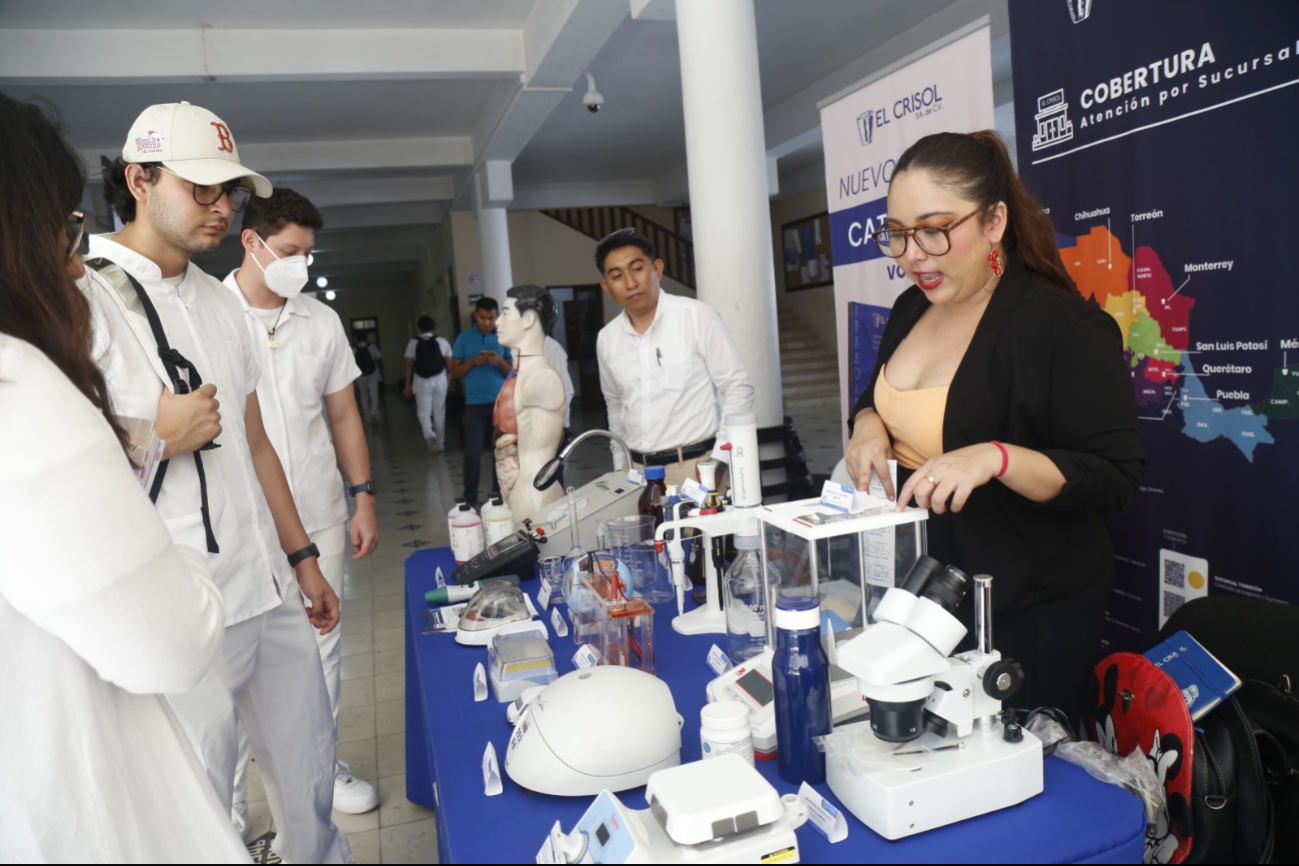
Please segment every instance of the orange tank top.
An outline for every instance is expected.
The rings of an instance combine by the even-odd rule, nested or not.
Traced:
[[[943,386],[899,392],[887,382],[886,366],[881,368],[874,391],[874,407],[892,438],[894,455],[901,466],[913,470],[943,453],[942,432],[949,386]]]

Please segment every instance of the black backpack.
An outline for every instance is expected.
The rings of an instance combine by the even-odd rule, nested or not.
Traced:
[[[374,358],[370,352],[368,344],[364,344],[357,347],[354,351],[354,358],[362,376],[367,376],[373,374],[376,369]]]
[[[440,374],[446,369],[446,362],[440,346],[439,340],[435,337],[421,338],[417,341],[414,368],[415,373],[422,378],[431,378]]]

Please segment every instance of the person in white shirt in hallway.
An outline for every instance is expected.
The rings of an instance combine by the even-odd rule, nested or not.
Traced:
[[[416,322],[421,336],[409,341],[404,354],[405,368],[404,396],[408,399],[414,395],[417,413],[428,451],[446,452],[446,435],[445,424],[448,383],[448,361],[452,355],[452,348],[449,342],[436,334],[436,322],[425,314]]]
[[[0,708],[0,862],[172,862],[247,863],[249,856],[161,693],[193,688],[220,654],[225,616],[222,600],[198,552],[174,544],[131,465],[131,443],[112,410],[103,376],[93,362],[91,307],[74,282],[83,272],[78,248],[86,219],[79,209],[85,168],[40,108],[0,95],[0,241],[0,491]]]
[[[354,353],[354,358],[360,372],[357,384],[360,395],[361,409],[366,421],[373,425],[377,425],[379,420],[380,388],[382,381],[382,354],[378,348],[369,342],[364,336],[358,340]],[[369,356],[369,363],[364,359]]]
[[[725,442],[724,417],[753,411],[754,388],[721,316],[705,303],[661,291],[664,262],[656,257],[648,239],[632,229],[623,229],[604,238],[597,246],[596,264],[602,275],[601,286],[624,310],[599,332],[597,346],[601,385],[607,406],[610,429],[628,444],[636,466],[665,465],[667,483],[678,485],[695,474],[695,463],[710,454],[724,464],[729,462],[728,453],[713,448]],[[621,469],[621,451],[614,449],[616,468]]]
[[[342,863],[352,858],[347,840],[331,821],[336,769],[336,737],[315,633],[333,631],[339,620],[339,599],[320,570],[319,555],[298,515],[284,470],[266,433],[256,390],[260,377],[240,299],[190,261],[193,254],[215,250],[251,194],[270,195],[270,182],[241,165],[231,129],[210,111],[183,103],[150,106],[134,122],[120,158],[104,165],[104,193],[125,225],[117,235],[91,236],[84,289],[97,313],[95,355],[118,413],[153,420],[168,459],[161,485],[155,484],[156,506],[176,541],[200,549],[226,606],[221,659],[195,689],[168,698],[228,815],[231,808],[239,723],[245,726],[257,757],[277,831],[274,848],[289,863]]]
[[[319,551],[320,570],[341,599],[346,551],[357,560],[373,553],[379,538],[369,456],[364,429],[351,384],[359,375],[341,320],[330,307],[300,292],[308,280],[307,263],[324,220],[311,201],[290,189],[278,188],[268,198],[252,197],[243,213],[240,240],[244,250],[243,264],[223,281],[243,305],[251,346],[262,375],[256,389],[264,428],[284,468],[302,524]],[[340,761],[335,778],[333,807],[343,813],[362,813],[378,807],[380,797],[373,785],[352,776],[348,767]],[[336,728],[340,701],[343,624],[316,637]],[[248,743],[242,729],[234,795],[234,818],[241,831],[247,824],[246,766]],[[356,499],[356,510],[349,528],[345,490]]]

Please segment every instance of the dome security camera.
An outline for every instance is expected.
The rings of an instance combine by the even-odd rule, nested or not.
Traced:
[[[588,83],[588,90],[583,99],[583,104],[590,113],[594,114],[600,111],[604,103],[604,98],[600,92],[596,89],[593,77],[588,71],[585,73]]]

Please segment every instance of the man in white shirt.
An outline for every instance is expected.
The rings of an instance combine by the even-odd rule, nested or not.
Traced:
[[[356,380],[360,394],[361,408],[367,422],[373,425],[378,423],[380,388],[382,380],[382,355],[379,349],[363,337],[358,340],[354,356],[360,371],[360,377]],[[365,353],[370,359],[370,364],[364,364],[364,359],[361,353]]]
[[[596,263],[602,274],[601,286],[624,310],[600,331],[597,341],[601,386],[607,405],[610,429],[630,446],[635,466],[664,465],[668,484],[680,485],[686,477],[694,477],[696,462],[710,454],[726,464],[729,455],[713,446],[725,442],[724,417],[752,411],[754,390],[737,350],[719,314],[705,303],[660,291],[664,262],[656,257],[648,239],[632,229],[623,229],[604,238],[597,247]],[[616,468],[621,469],[621,451],[614,449]]]
[[[340,602],[319,568],[318,554],[299,518],[283,469],[264,428],[256,389],[260,376],[238,298],[189,260],[194,253],[214,251],[250,194],[270,195],[269,181],[241,166],[231,130],[210,111],[181,103],[151,106],[134,122],[120,159],[104,165],[105,194],[125,224],[120,234],[92,236],[84,287],[96,313],[95,352],[117,413],[153,421],[169,462],[150,492],[175,541],[200,550],[226,605],[222,657],[196,689],[168,697],[224,808],[230,809],[237,748],[237,723],[243,722],[257,755],[278,833],[275,846],[287,862],[338,863],[351,860],[347,840],[330,821],[335,775],[335,733],[313,627],[327,633],[338,624]]]
[[[448,385],[448,361],[452,355],[452,348],[448,341],[436,335],[436,323],[431,317],[424,315],[419,318],[417,325],[421,336],[409,341],[404,354],[405,366],[404,396],[408,399],[415,396],[417,413],[428,451],[446,452],[445,416]]]
[[[351,382],[360,375],[339,316],[325,304],[300,292],[308,280],[307,261],[315,244],[315,232],[324,226],[321,214],[309,200],[292,190],[280,187],[268,198],[252,197],[243,214],[240,239],[244,250],[244,263],[223,281],[241,303],[253,353],[263,376],[256,387],[264,428],[282,464],[302,523],[320,552],[319,562],[322,573],[340,599],[348,534],[345,488],[357,502],[350,529],[352,559],[368,556],[377,545],[379,533],[366,437]],[[356,815],[379,806],[378,792],[372,785],[351,775],[348,766],[339,762],[335,778],[333,806],[339,811]],[[333,718],[336,727],[341,690],[342,624],[317,638]],[[247,821],[246,775],[247,741],[242,735],[234,795],[235,826]],[[340,465],[347,478],[346,485],[337,470]]]

